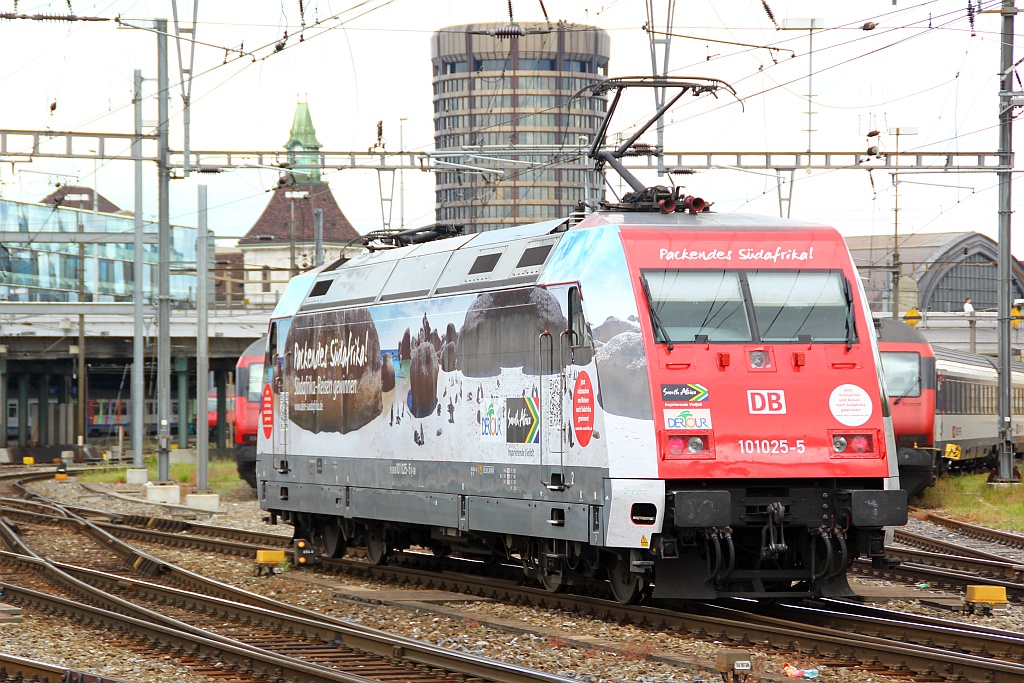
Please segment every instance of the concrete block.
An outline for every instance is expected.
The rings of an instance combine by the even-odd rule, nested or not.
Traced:
[[[169,464],[196,464],[196,454],[195,449],[172,449],[169,453]]]
[[[134,485],[144,485],[149,481],[148,476],[148,469],[144,468],[128,468],[126,471],[126,483]]]
[[[220,499],[219,494],[213,493],[193,493],[185,495],[185,505],[190,508],[208,511],[218,511],[220,506]]]
[[[9,449],[5,448],[0,448],[0,464],[11,464],[12,461]]]
[[[180,505],[180,486],[176,484],[168,484],[162,483],[146,482],[144,486],[145,492],[145,497],[148,501],[174,505]]]
[[[22,623],[22,612],[21,608],[7,605],[0,606],[0,623]]]

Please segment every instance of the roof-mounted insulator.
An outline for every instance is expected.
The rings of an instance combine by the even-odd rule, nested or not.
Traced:
[[[517,37],[526,35],[526,32],[519,24],[511,23],[504,27],[496,29],[491,29],[487,31],[488,35],[501,39],[509,39],[513,37]]]
[[[648,143],[637,142],[624,152],[623,156],[629,157],[650,156],[656,154],[655,146]]]
[[[465,226],[461,224],[436,223],[422,228],[414,228],[401,231],[383,230],[372,231],[363,236],[362,241],[371,251],[412,245],[435,240],[458,236],[464,233]]]

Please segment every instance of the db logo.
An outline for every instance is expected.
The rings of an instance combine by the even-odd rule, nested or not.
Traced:
[[[784,391],[780,390],[747,390],[748,409],[751,414],[786,414],[786,407]]]

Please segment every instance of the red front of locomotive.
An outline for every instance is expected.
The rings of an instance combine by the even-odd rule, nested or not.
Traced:
[[[878,371],[854,270],[843,239],[831,228],[784,229],[780,230],[663,230],[638,228],[622,232],[630,268],[643,280],[637,291],[639,311],[656,309],[651,332],[645,337],[659,450],[659,473],[663,479],[886,478],[890,476]]]
[[[888,342],[882,338],[878,345],[884,369],[896,443],[898,447],[929,448],[934,446],[934,426],[936,399],[934,382],[935,366],[934,353],[927,342]]]
[[[898,462],[901,487],[911,496],[918,495],[934,483],[937,470],[937,452],[935,448],[936,394],[936,359],[933,349],[923,334],[901,321],[889,318],[880,320],[878,346],[892,419]]]
[[[710,597],[814,594],[849,595],[844,571],[855,556],[885,563],[884,527],[906,523],[907,499],[898,482],[889,416],[865,300],[844,241],[834,229],[750,217],[676,214],[622,226],[621,235],[635,290],[650,378],[659,478],[665,481],[667,506],[664,533],[654,539],[656,598],[685,594]]]

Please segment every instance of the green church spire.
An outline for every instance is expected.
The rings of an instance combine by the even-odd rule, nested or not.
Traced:
[[[315,152],[321,148],[322,144],[317,140],[309,109],[308,102],[298,102],[296,107],[289,139],[285,144],[285,148],[292,152],[291,158],[293,163],[299,165],[319,165],[319,157]],[[293,172],[296,183],[321,183],[319,168]],[[302,152],[314,152],[311,154],[302,154]]]

